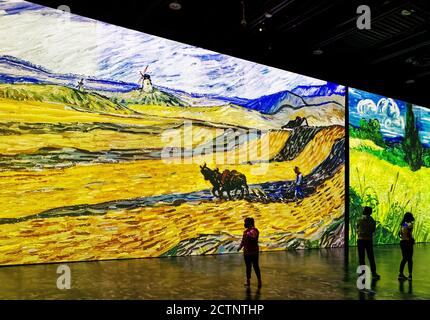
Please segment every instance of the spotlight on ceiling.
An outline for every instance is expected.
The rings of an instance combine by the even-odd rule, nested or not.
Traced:
[[[406,65],[407,64],[409,64],[416,67],[423,66],[426,64],[422,61],[423,60],[415,57],[411,57],[405,60]]]
[[[263,22],[259,25],[258,30],[260,32],[261,32],[265,31],[266,27],[265,29],[265,23]]]
[[[408,84],[414,84],[415,82],[415,80],[413,79],[408,79],[410,80],[406,80],[405,83]]]
[[[264,14],[265,18],[269,19],[272,18],[273,15],[269,12],[267,12]]]
[[[179,3],[177,2],[179,1],[174,1],[169,4],[169,8],[173,10],[177,10],[176,11],[181,9],[182,7],[183,6]]]
[[[325,52],[321,49],[319,47],[317,50],[316,48],[313,52],[314,55],[321,55]]]
[[[244,27],[248,26],[247,25],[246,17],[245,12],[245,5],[244,1],[241,1],[242,9],[242,16],[241,25]]]
[[[411,14],[415,11],[414,10],[410,10],[404,9],[401,11],[401,15],[404,16],[408,16],[413,15]]]

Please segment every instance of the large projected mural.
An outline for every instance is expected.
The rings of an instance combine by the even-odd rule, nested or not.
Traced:
[[[355,223],[361,214],[361,207],[366,205],[374,208],[374,217],[377,222],[377,230],[375,238],[377,244],[394,244],[400,241],[399,235],[400,223],[405,212],[409,211],[413,213],[416,219],[414,230],[414,236],[417,242],[430,242],[430,190],[427,185],[430,178],[430,110],[415,105],[354,89],[349,89],[350,171],[350,245],[356,245]]]
[[[21,1],[0,1],[0,264],[14,264],[225,253],[236,252],[243,232],[243,218],[253,216],[260,231],[261,250],[275,250],[343,246],[344,206],[345,87],[122,28]],[[301,174],[304,180],[297,185],[296,180]]]

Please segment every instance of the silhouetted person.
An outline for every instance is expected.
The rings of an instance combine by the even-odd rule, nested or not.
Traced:
[[[404,268],[407,262],[409,275],[407,279],[411,281],[412,279],[413,255],[413,251],[414,239],[412,235],[414,219],[412,213],[406,212],[401,223],[401,228],[399,234],[401,239],[400,244],[402,255],[402,260],[400,264],[399,276],[398,279],[400,280],[404,280],[407,278],[404,274]]]
[[[380,277],[376,271],[376,265],[374,256],[373,245],[373,235],[376,229],[376,224],[375,220],[371,216],[372,212],[372,208],[366,206],[363,210],[363,216],[359,220],[357,224],[357,230],[358,238],[357,243],[359,258],[359,265],[365,265],[365,254],[367,251],[367,256],[370,264],[370,268],[374,279],[379,279]]]
[[[246,230],[244,231],[241,243],[238,249],[239,252],[244,247],[244,257],[246,268],[246,282],[245,286],[248,287],[250,286],[250,282],[252,270],[253,266],[258,282],[258,286],[260,289],[262,285],[261,276],[259,265],[259,248],[258,244],[259,232],[255,227],[253,218],[246,218],[244,222],[244,226]]]
[[[299,167],[296,166],[294,169],[295,175],[296,173],[295,187],[295,191],[294,195],[296,202],[299,197],[302,199],[305,197],[302,189],[303,177],[302,173],[300,171]]]

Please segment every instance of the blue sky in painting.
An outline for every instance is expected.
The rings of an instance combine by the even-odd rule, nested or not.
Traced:
[[[355,126],[359,126],[359,122],[361,118],[370,119],[378,119],[381,124],[381,130],[384,137],[389,138],[396,138],[404,136],[406,105],[404,101],[388,98],[383,96],[367,92],[352,88],[350,88],[348,93],[349,113],[349,123]],[[430,110],[419,106],[414,105],[413,109],[419,131],[420,140],[425,146],[430,146]]]
[[[12,56],[45,68],[56,74],[74,74],[112,81],[121,81],[129,83],[137,83],[140,77],[139,72],[149,65],[148,72],[156,86],[166,87],[191,93],[254,99],[259,97],[297,88],[326,85],[333,88],[333,84],[324,81],[247,61],[222,54],[116,26],[22,1],[12,0],[0,0],[0,56]],[[344,95],[344,90],[333,89],[332,93]]]

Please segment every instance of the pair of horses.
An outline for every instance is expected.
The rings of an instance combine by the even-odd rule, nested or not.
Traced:
[[[240,190],[241,194],[241,199],[243,199],[245,192],[249,196],[249,189],[245,175],[235,170],[225,170],[221,173],[218,168],[211,170],[206,164],[200,166],[201,172],[204,177],[204,179],[209,181],[213,185],[212,192],[213,196],[223,199],[223,193],[226,192],[229,200],[232,200],[232,191],[235,197]]]

